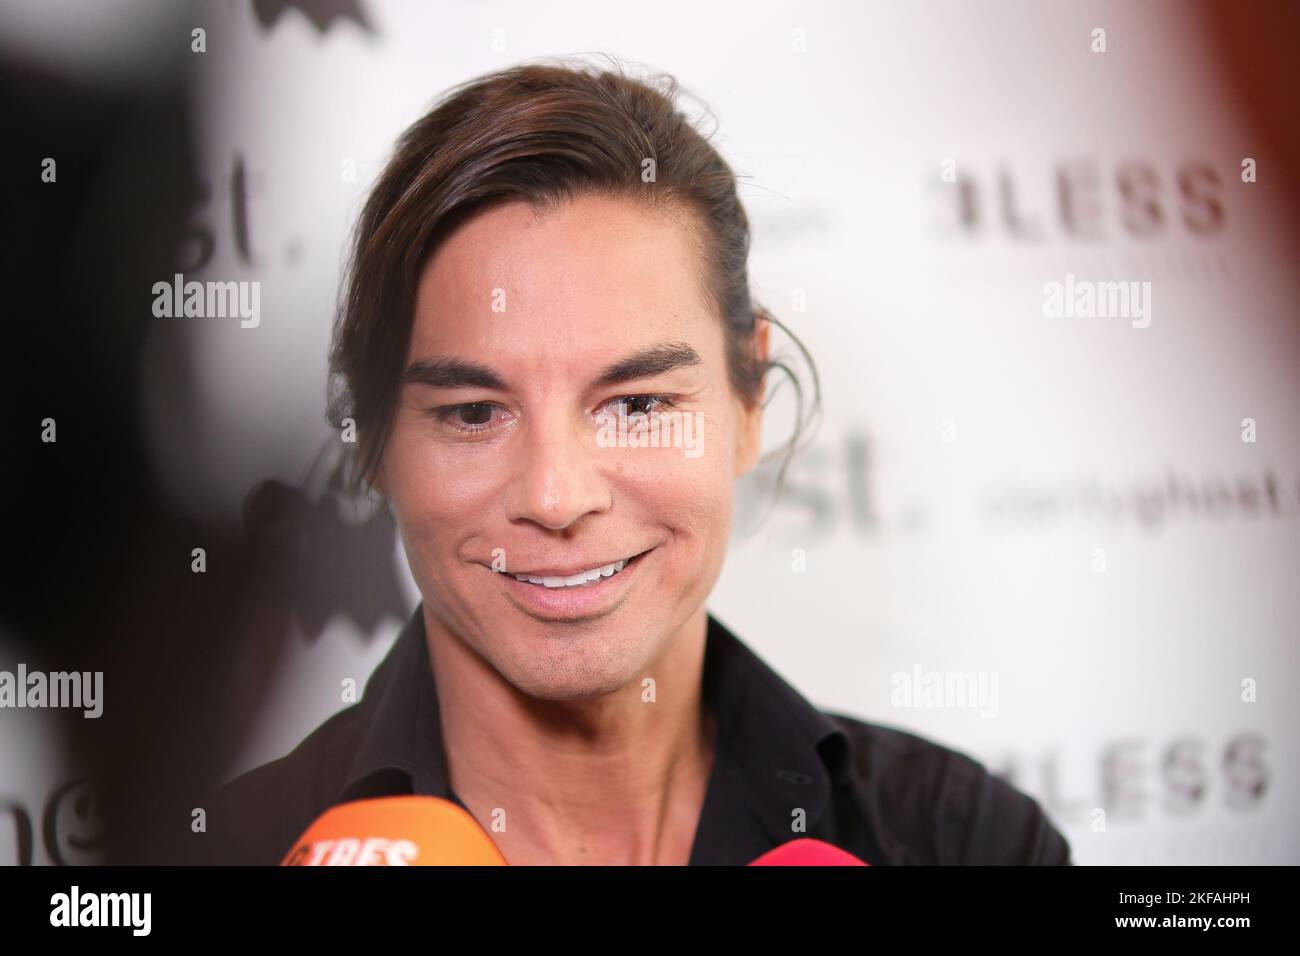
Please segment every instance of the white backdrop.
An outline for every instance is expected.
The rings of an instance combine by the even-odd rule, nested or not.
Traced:
[[[755,230],[750,272],[758,298],[800,335],[818,361],[827,420],[768,522],[746,533],[761,506],[762,476],[744,484],[733,551],[709,607],[818,706],[917,731],[984,760],[1044,802],[1083,863],[1300,863],[1296,749],[1300,544],[1300,384],[1296,273],[1266,152],[1237,121],[1206,58],[1206,44],[1175,3],[667,3],[612,13],[607,3],[363,3],[360,16],[314,25],[296,9],[262,25],[248,4],[201,5],[208,50],[193,61],[204,121],[198,132],[211,199],[195,216],[215,244],[200,278],[261,280],[261,325],[202,322],[171,331],[195,359],[201,400],[184,414],[159,402],[149,423],[169,492],[190,509],[235,520],[248,487],[266,476],[298,481],[324,439],[325,354],[347,233],[396,136],[453,83],[534,57],[602,51],[638,68],[668,71],[712,107]],[[316,643],[296,645],[254,739],[231,773],[283,754],[341,703],[340,677],[365,678],[399,628],[396,616],[366,635],[340,615]],[[1151,322],[1044,316],[1044,283],[1080,279],[1151,282]],[[983,675],[997,691],[994,707],[898,706],[897,684],[918,673]],[[168,372],[161,344],[148,370],[161,394]],[[1242,157],[1258,160],[1259,182],[1240,182]],[[1159,206],[1159,218],[1134,202],[1125,182]],[[773,448],[786,436],[779,413],[767,433]],[[1095,27],[1106,29],[1107,52],[1091,51]],[[1258,440],[1243,442],[1243,419],[1254,419]]]

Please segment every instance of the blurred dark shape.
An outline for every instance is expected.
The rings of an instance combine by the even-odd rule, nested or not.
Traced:
[[[154,322],[151,285],[172,275],[204,187],[199,180],[184,75],[130,87],[67,80],[29,63],[0,63],[0,115],[7,143],[0,155],[0,201],[6,211],[8,240],[0,246],[0,274],[9,307],[6,345],[0,352],[4,454],[0,456],[0,510],[11,560],[0,593],[0,633],[31,670],[103,671],[103,715],[95,720],[64,708],[40,714],[67,747],[63,758],[77,778],[48,781],[42,805],[12,808],[20,856],[31,861],[35,819],[49,858],[68,863],[103,844],[108,863],[183,861],[199,836],[191,832],[191,817],[257,728],[297,616],[313,636],[337,609],[368,630],[389,613],[406,616],[393,562],[394,531],[381,511],[360,527],[341,522],[338,500],[272,496],[252,503],[253,522],[266,533],[251,541],[236,522],[220,523],[185,514],[157,485],[142,427],[148,402],[197,403],[188,373],[167,377],[171,394],[143,394],[141,372],[145,343]],[[184,336],[166,335],[164,361],[188,368]],[[206,550],[206,572],[191,570],[194,548]],[[55,182],[41,181],[46,157],[57,161]],[[56,442],[41,441],[44,420],[55,420]],[[0,807],[15,802],[0,779]]]
[[[306,638],[313,641],[336,614],[345,617],[362,633],[371,634],[388,618],[401,622],[410,613],[409,602],[401,589],[396,561],[397,530],[390,512],[373,502],[363,503],[348,492],[343,478],[345,465],[340,457],[334,457],[321,487],[310,478],[305,488],[292,487],[275,480],[262,481],[246,498],[244,510],[245,527],[254,553],[261,562],[254,576],[262,602],[288,612]],[[326,452],[339,443],[332,438]],[[319,461],[312,474],[320,474]]]
[[[31,865],[34,851],[32,816],[29,810],[21,802],[0,796],[0,817],[7,817],[13,828],[16,860],[4,862],[19,865]]]
[[[0,512],[13,558],[0,595],[0,625],[33,669],[103,671],[103,714],[97,720],[54,708],[42,714],[67,742],[66,762],[91,780],[67,813],[46,814],[42,837],[53,859],[107,841],[110,862],[141,862],[166,840],[188,837],[190,792],[217,777],[245,738],[286,633],[258,626],[244,574],[246,547],[231,530],[186,517],[156,487],[141,427],[143,402],[177,399],[140,393],[140,366],[152,318],[151,284],[169,274],[198,190],[183,78],[126,88],[69,81],[27,64],[0,64],[0,114],[7,133],[0,187],[10,238],[0,253],[0,270],[9,305],[8,343],[0,352],[5,455],[0,457]],[[192,573],[190,553],[195,546],[207,549],[208,573]],[[55,420],[58,440],[42,442],[42,421]],[[57,181],[42,182],[42,162],[56,160]],[[51,793],[71,794],[75,782],[50,781]]]
[[[1292,0],[1254,0],[1247,4],[1204,0],[1200,6],[1202,27],[1207,36],[1207,45],[1220,56],[1216,65],[1236,111],[1255,138],[1224,146],[1241,150],[1241,158],[1252,154],[1258,161],[1257,148],[1262,144],[1282,163],[1282,168],[1270,170],[1261,165],[1259,179],[1282,194],[1289,206],[1287,220],[1293,244],[1300,245],[1300,123],[1297,119],[1297,104],[1300,94],[1300,4]]]
[[[98,802],[92,781],[78,777],[58,787],[51,796],[45,811],[42,827],[45,846],[52,861],[57,865],[76,865],[84,862],[107,844],[107,835],[102,822],[98,817]]]
[[[336,20],[351,20],[360,28],[371,35],[375,33],[362,8],[360,0],[253,0],[253,12],[260,26],[269,32],[284,13],[292,9],[301,12],[321,35],[327,33]]]

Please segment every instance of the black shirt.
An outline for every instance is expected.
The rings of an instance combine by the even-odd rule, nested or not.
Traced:
[[[804,836],[827,841],[871,864],[1070,864],[1070,846],[1036,802],[966,755],[900,729],[816,709],[713,616],[709,615],[701,695],[717,720],[715,755],[689,861],[691,865],[744,865],[776,846]],[[290,847],[324,809],[347,800],[394,794],[431,795],[465,806],[450,786],[421,608],[417,608],[387,655],[369,678],[361,700],[327,719],[287,755],[249,771],[222,787],[208,804],[207,832],[192,837],[200,847],[197,862],[277,865]],[[806,811],[806,833],[792,830],[796,807]]]

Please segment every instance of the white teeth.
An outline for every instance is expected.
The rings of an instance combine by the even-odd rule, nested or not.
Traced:
[[[620,571],[626,566],[628,560],[622,560],[614,563],[567,577],[538,577],[520,574],[514,574],[517,580],[540,585],[550,588],[577,587],[597,580],[602,577],[608,577]]]

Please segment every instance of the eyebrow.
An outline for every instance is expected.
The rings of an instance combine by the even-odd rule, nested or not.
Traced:
[[[603,387],[662,374],[676,369],[701,365],[702,361],[697,351],[687,343],[661,343],[637,351],[615,362],[603,370],[592,383],[593,387]],[[406,369],[403,376],[403,384],[416,384],[443,389],[479,388],[504,391],[508,388],[503,377],[488,365],[449,358],[427,358],[414,361]]]

